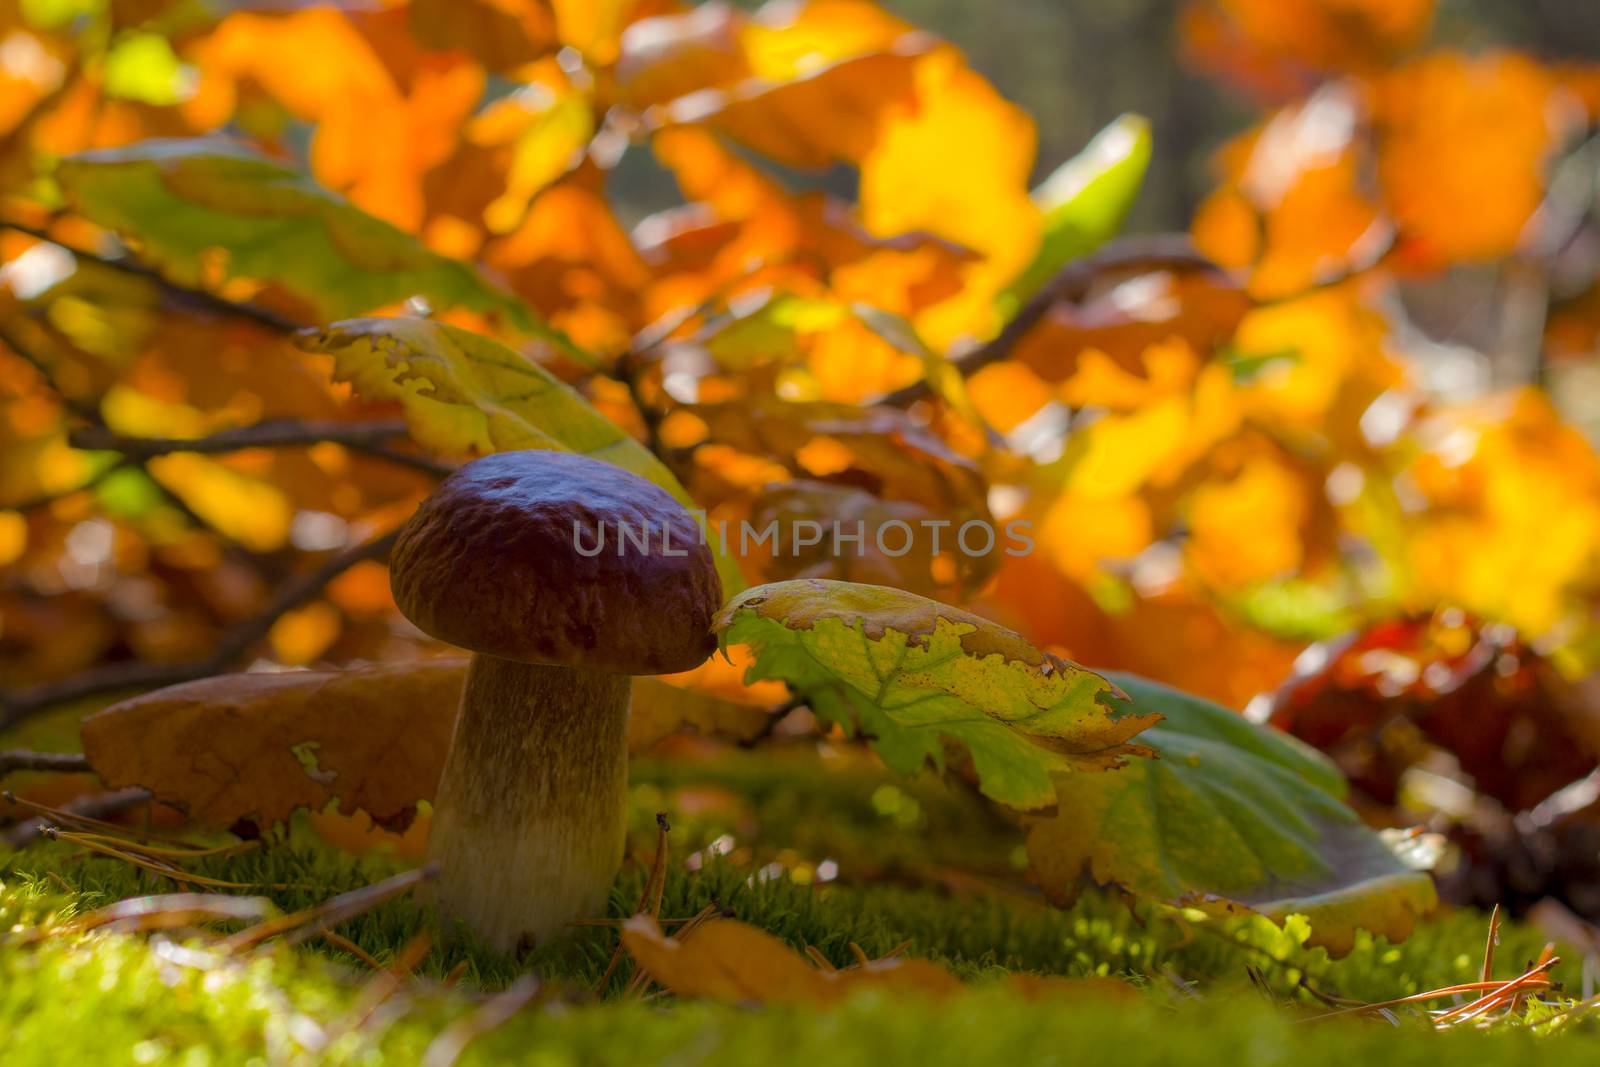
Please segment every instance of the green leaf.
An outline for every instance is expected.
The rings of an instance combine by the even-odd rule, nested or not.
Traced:
[[[106,53],[103,77],[106,95],[162,106],[177,104],[190,93],[196,80],[195,72],[181,63],[166,37],[153,33],[133,33],[119,38]]]
[[[1281,923],[1292,914],[1304,914],[1312,924],[1310,942],[1340,956],[1351,949],[1358,926],[1400,941],[1437,901],[1431,877],[1402,863],[1379,835],[1366,828],[1342,799],[1347,785],[1331,762],[1294,739],[1259,726],[1220,706],[1135,676],[1111,674],[1141,712],[1162,714],[1162,721],[1139,737],[1158,755],[1100,775],[1065,775],[1057,777],[1058,814],[1029,820],[1028,855],[1041,885],[1054,900],[1070,900],[1086,879],[1159,900],[1221,914],[1259,913]]]
[[[1150,160],[1152,145],[1149,121],[1141,116],[1125,113],[1099,132],[1080,153],[1060,166],[1031,195],[1043,213],[1043,238],[1037,255],[1001,297],[1009,313],[1026,300],[1067,263],[1094,250],[1115,235],[1140,189]]]
[[[981,617],[898,589],[813,578],[753,587],[724,606],[715,623],[722,647],[748,644],[756,656],[745,680],[782,680],[805,697],[818,715],[868,737],[875,752],[900,774],[913,774],[929,762],[942,767],[948,741],[963,747],[970,756],[982,793],[1017,808],[1040,808],[1056,802],[1052,776],[1062,771],[1112,768],[1147,751],[1127,742],[1159,717],[1127,714],[1113,703],[1117,689],[1099,675],[1037,649],[1015,633]]]
[[[548,332],[516,297],[494,288],[469,265],[431,252],[412,236],[360,210],[300,172],[237,143],[216,139],[151,139],[120,148],[88,152],[61,160],[55,175],[69,203],[86,218],[138,243],[141,256],[174,282],[201,286],[209,252],[223,251],[225,275],[274,282],[309,304],[323,320],[345,318],[421,295],[436,309],[455,307],[502,315],[511,325],[529,332]]]
[[[536,362],[490,338],[448,324],[420,318],[371,318],[342,321],[319,331],[304,331],[299,342],[305,349],[333,355],[335,379],[350,382],[363,398],[400,402],[411,436],[426,448],[451,456],[526,449],[556,449],[583,454],[618,466],[663,487],[691,511],[698,507],[676,478],[655,455]],[[725,595],[745,586],[734,561],[711,541]]]

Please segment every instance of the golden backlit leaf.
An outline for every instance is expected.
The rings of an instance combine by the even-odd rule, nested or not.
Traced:
[[[182,105],[184,116],[197,129],[220,128],[261,94],[294,116],[317,124],[310,151],[310,166],[320,182],[367,211],[407,230],[418,226],[423,215],[420,177],[448,154],[458,127],[472,112],[484,89],[484,74],[475,65],[426,53],[410,40],[403,7],[351,16],[330,8],[314,7],[284,15],[239,12],[229,15],[213,32],[196,42],[191,56],[200,76],[194,95]]]
[[[1422,41],[1433,19],[1436,0],[1188,0],[1179,20],[1188,57],[1197,65],[1266,99],[1280,99],[1305,90],[1321,76],[1340,71],[1366,73],[1379,69]]]
[[[917,324],[931,344],[944,348],[960,336],[982,336],[993,328],[992,296],[1027,266],[1040,245],[1041,211],[1028,194],[1027,184],[1037,141],[1031,118],[1001,97],[984,79],[963,65],[953,51],[941,49],[916,66],[914,99],[891,109],[870,152],[861,161],[861,209],[866,228],[882,236],[920,230],[944,237],[985,257],[965,270],[965,292],[919,317]],[[933,172],[942,175],[938,184],[921,180]]]
[[[971,758],[981,791],[996,801],[1026,810],[1055,804],[1052,775],[1071,770],[1098,774],[1145,753],[1132,738],[1156,721],[1155,717],[1124,714],[1118,691],[1093,672],[1036,648],[1016,633],[976,615],[893,588],[823,580],[796,580],[757,586],[728,601],[715,623],[721,646],[749,645],[756,658],[746,680],[780,679],[806,698],[817,715],[869,738],[874,751],[899,774],[914,774],[928,764],[944,766],[947,743],[961,746]]]

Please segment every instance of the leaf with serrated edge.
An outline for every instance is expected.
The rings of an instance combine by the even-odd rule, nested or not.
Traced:
[[[663,487],[690,511],[698,507],[674,476],[655,455],[536,362],[489,338],[445,323],[417,318],[352,319],[301,335],[303,348],[334,356],[336,379],[349,382],[366,399],[399,401],[412,437],[426,447],[452,456],[527,449],[551,449],[574,452],[613,464]],[[744,588],[738,568],[713,537],[710,541],[725,594]]]
[[[1341,956],[1352,948],[1357,927],[1401,941],[1437,900],[1430,876],[1405,866],[1342,800],[1346,783],[1329,760],[1289,737],[1257,726],[1223,707],[1141,678],[1107,674],[1131,696],[1135,709],[1162,714],[1162,721],[1139,737],[1159,758],[1134,762],[1107,774],[1057,776],[1058,815],[1029,818],[1028,854],[1036,876],[1050,898],[1067,902],[1086,881],[1217,914],[1259,913],[1281,923],[1291,914],[1305,914],[1311,923],[1310,942]]]
[[[942,767],[947,741],[961,745],[970,755],[982,792],[996,800],[1023,809],[1045,807],[1057,800],[1051,776],[1062,771],[1112,768],[1146,751],[1129,740],[1160,717],[1127,714],[1116,704],[1117,689],[1099,675],[1035,648],[1014,632],[973,614],[894,588],[815,579],[780,582],[752,588],[726,605],[715,622],[722,646],[749,644],[756,658],[745,680],[782,680],[807,697],[815,713],[870,738],[873,749],[896,771],[910,775],[929,762]]]

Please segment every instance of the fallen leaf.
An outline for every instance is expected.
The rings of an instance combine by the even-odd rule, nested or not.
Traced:
[[[365,811],[386,828],[405,829],[419,801],[432,797],[448,749],[465,676],[466,659],[446,658],[341,671],[301,671],[223,675],[162,689],[115,704],[85,720],[82,733],[85,755],[108,787],[143,786],[205,827],[226,828],[246,820],[261,829],[282,822],[299,808],[321,811],[336,801],[343,812]]]
[[[942,997],[962,990],[962,983],[943,967],[925,960],[887,959],[838,970],[819,970],[779,939],[758,928],[736,920],[715,918],[696,925],[682,940],[666,936],[648,915],[635,915],[624,924],[621,940],[642,971],[675,994],[738,1003],[777,1003],[807,1006],[834,1005],[868,986],[890,993]]]

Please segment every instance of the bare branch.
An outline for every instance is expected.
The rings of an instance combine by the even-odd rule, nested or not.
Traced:
[[[408,435],[403,420],[377,420],[366,422],[310,421],[283,419],[222,431],[198,438],[160,438],[124,436],[101,426],[84,426],[71,432],[68,443],[79,449],[115,451],[137,461],[177,452],[217,454],[259,447],[306,446],[324,442],[335,443],[440,477],[454,470],[452,465],[389,447],[385,442]]]
[[[54,772],[88,772],[92,769],[83,755],[71,753],[49,753],[18,749],[0,752],[0,776],[19,770]]]
[[[228,632],[211,655],[201,660],[169,664],[138,662],[109,664],[57,681],[18,691],[0,692],[0,731],[52,706],[98,694],[130,689],[156,688],[224,672],[268,634],[274,624],[286,613],[318,596],[331,580],[361,561],[385,558],[399,534],[396,530],[331,556],[314,569],[289,579],[262,610]]]
[[[995,337],[950,363],[965,377],[986,366],[1009,358],[1017,344],[1041,321],[1053,306],[1060,302],[1081,300],[1100,276],[1113,271],[1182,270],[1221,273],[1221,268],[1195,250],[1187,234],[1162,234],[1121,239],[1111,243],[1096,252],[1068,263],[1032,296]],[[903,408],[932,395],[932,388],[925,379],[880,397],[873,403]]]

